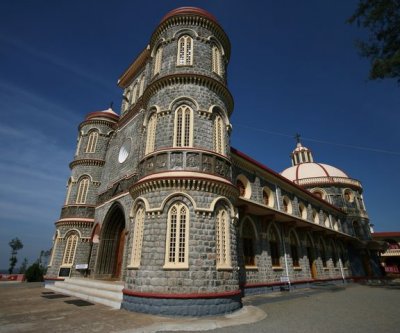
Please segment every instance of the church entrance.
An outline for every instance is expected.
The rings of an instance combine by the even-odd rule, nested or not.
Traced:
[[[97,264],[96,277],[104,279],[121,280],[125,240],[125,217],[122,208],[116,204],[111,208],[106,217],[103,224],[100,237],[100,241]]]
[[[314,254],[314,250],[312,244],[312,242],[309,236],[307,236],[307,244],[306,248],[307,256],[309,263],[310,270],[312,279],[316,279],[317,277],[317,271],[315,259]]]

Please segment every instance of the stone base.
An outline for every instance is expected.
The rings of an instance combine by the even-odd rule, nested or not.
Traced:
[[[197,295],[197,294],[184,295],[154,294],[132,292],[125,289],[121,308],[132,311],[151,314],[177,316],[210,316],[230,313],[242,307],[241,296],[241,292],[239,291],[225,293]]]

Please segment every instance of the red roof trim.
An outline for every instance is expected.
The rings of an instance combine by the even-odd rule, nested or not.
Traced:
[[[337,207],[318,197],[309,191],[301,187],[273,170],[257,161],[240,151],[235,148],[231,147],[231,152],[235,154],[267,172],[272,174],[273,175],[277,178],[291,186],[297,189],[327,206],[341,213],[344,213],[341,209]]]
[[[329,173],[327,171],[322,164],[318,163],[315,163],[318,165],[323,169],[326,174],[327,177],[330,177]]]
[[[132,296],[136,297],[153,298],[176,299],[202,299],[219,298],[236,296],[241,294],[241,290],[237,290],[225,292],[215,293],[199,293],[177,294],[155,293],[133,291],[128,289],[123,289],[122,291],[124,295]]]
[[[183,7],[177,8],[167,13],[162,19],[160,23],[161,24],[162,23],[171,17],[178,15],[192,14],[193,15],[200,15],[205,17],[215,22],[216,23],[218,23],[216,18],[215,17],[215,16],[203,9],[197,7],[193,7],[187,6],[189,7]]]
[[[373,234],[372,232],[372,237],[400,237],[400,232],[374,232]]]
[[[116,121],[119,120],[119,116],[115,114],[115,115],[111,113],[102,111],[95,111],[90,113],[86,116],[86,120],[88,120],[97,117],[105,118],[109,118]]]

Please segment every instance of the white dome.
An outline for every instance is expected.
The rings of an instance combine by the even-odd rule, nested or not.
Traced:
[[[294,182],[303,179],[321,177],[334,177],[349,178],[347,174],[341,170],[335,167],[326,164],[310,162],[311,163],[302,163],[288,168],[281,172],[281,175],[290,180]]]

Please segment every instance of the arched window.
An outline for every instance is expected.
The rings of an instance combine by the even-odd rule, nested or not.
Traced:
[[[340,266],[338,264],[338,256],[336,247],[333,241],[333,239],[330,244],[331,244],[331,248],[332,260],[335,267],[336,267]]]
[[[290,242],[290,248],[293,266],[294,267],[300,267],[299,258],[299,253],[298,251],[299,247],[299,243],[297,238],[293,231],[292,233],[291,231],[289,240]]]
[[[89,187],[89,179],[90,178],[86,177],[82,179],[81,179],[78,186],[78,190],[76,199],[76,203],[79,204],[84,204],[86,203],[87,195]]]
[[[138,97],[141,97],[143,93],[144,89],[145,78],[143,74],[140,80],[139,94]]]
[[[286,196],[284,196],[282,202],[283,206],[282,208],[285,213],[290,214],[292,213],[292,205],[290,199]]]
[[[193,63],[193,41],[191,37],[187,35],[183,35],[178,41],[178,53],[177,64],[182,66],[187,65],[192,65]]]
[[[131,102],[133,105],[136,101],[137,97],[138,84],[136,83],[135,83],[133,88],[132,91],[131,98]]]
[[[322,263],[322,265],[325,269],[327,266],[327,259],[326,250],[324,242],[320,238],[318,248],[320,256]]]
[[[246,188],[242,181],[238,179],[236,182],[236,185],[239,191],[239,195],[240,197],[244,197],[245,195]]]
[[[85,152],[88,153],[93,153],[95,152],[98,138],[98,132],[96,131],[91,131],[89,135],[88,141]]]
[[[215,45],[213,45],[212,50],[212,71],[221,76],[222,74],[222,63],[221,52],[219,48]]]
[[[159,73],[161,69],[162,59],[162,52],[163,50],[161,46],[157,49],[154,61],[154,70],[153,75],[155,75]]]
[[[145,212],[143,208],[144,207],[139,207],[136,212],[135,216],[135,220],[134,233],[132,249],[131,262],[131,267],[139,267],[140,265],[142,247],[143,237],[144,224]]]
[[[254,266],[256,265],[255,260],[255,252],[256,236],[253,224],[252,223],[249,219],[246,219],[243,223],[241,233],[241,237],[243,249],[243,253],[244,261],[245,266]]]
[[[150,117],[148,121],[147,128],[147,136],[145,154],[148,154],[154,151],[155,147],[156,128],[157,126],[157,114],[153,113]]]
[[[307,219],[307,209],[303,203],[300,203],[299,206],[299,213],[301,218],[303,219]]]
[[[82,140],[82,136],[83,135],[79,134],[77,140],[77,145],[75,153],[75,155],[76,157],[79,153]]]
[[[214,132],[213,130],[214,136],[214,151],[220,154],[225,154],[225,137],[224,124],[221,116],[217,115],[215,118],[214,123]]]
[[[74,261],[78,240],[78,235],[74,233],[70,235],[67,239],[62,264],[64,266],[72,266]]]
[[[189,209],[185,204],[178,202],[171,207],[168,212],[168,218],[167,237],[166,248],[165,267],[170,268],[188,268],[189,228],[190,223],[189,220]]]
[[[179,107],[176,111],[175,116],[174,147],[192,147],[192,134],[193,130],[192,109],[188,106],[184,105]]]
[[[72,180],[73,179],[69,178],[67,186],[67,192],[65,200],[65,204],[66,206],[69,202],[72,186]]]
[[[270,207],[274,207],[274,197],[273,193],[268,187],[264,187],[263,190],[263,204]]]
[[[312,215],[312,219],[315,224],[318,224],[319,222],[319,216],[318,212],[314,209],[313,208]]]
[[[51,255],[50,260],[48,266],[52,266],[56,251],[58,244],[58,232],[56,232],[53,239],[53,246],[51,250]]]
[[[324,226],[328,228],[330,228],[330,221],[329,216],[328,214],[324,214]]]
[[[271,259],[273,268],[274,267],[280,267],[280,254],[279,237],[278,233],[275,227],[271,225],[268,235],[270,250]]]
[[[230,243],[230,230],[229,217],[227,211],[224,209],[220,209],[216,216],[216,224],[215,228],[216,238],[216,248],[217,264],[217,268],[231,268]]]

